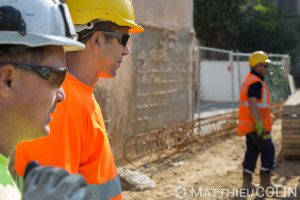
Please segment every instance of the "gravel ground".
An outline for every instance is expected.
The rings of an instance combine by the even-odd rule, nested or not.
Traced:
[[[300,160],[286,160],[281,155],[281,119],[277,119],[273,125],[272,135],[276,148],[276,159],[278,166],[273,172],[272,180],[278,184],[282,184],[286,190],[276,193],[269,193],[268,196],[260,197],[264,195],[256,192],[247,196],[243,193],[237,197],[239,193],[244,191],[240,190],[242,183],[242,165],[245,149],[245,137],[241,137],[237,135],[227,136],[211,143],[174,156],[153,164],[149,164],[147,168],[143,167],[126,166],[131,168],[136,169],[150,176],[156,182],[156,188],[150,190],[138,191],[123,191],[123,196],[125,200],[160,200],[193,199],[267,199],[300,199]],[[259,172],[260,162],[258,161],[257,167],[253,177],[254,183],[259,183]]]

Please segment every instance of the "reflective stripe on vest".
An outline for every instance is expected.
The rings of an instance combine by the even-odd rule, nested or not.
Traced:
[[[101,184],[89,184],[89,187],[92,191],[92,200],[96,199],[99,200],[108,200],[118,196],[122,193],[122,191],[120,179],[118,174],[116,177]]]
[[[240,123],[254,128],[256,127],[252,125],[242,121],[238,122]]]
[[[261,83],[263,88],[263,92],[262,103],[257,103],[257,106],[260,108],[270,108],[270,104],[267,103],[267,89],[264,83],[262,83],[264,82],[260,80]],[[243,88],[242,91],[244,94],[246,87],[250,81],[256,78],[257,77],[252,77],[248,79],[246,83],[245,83]],[[245,101],[240,101],[240,104],[245,106],[249,107],[249,103]]]
[[[270,106],[270,104],[266,103],[257,103],[257,106],[260,108],[269,108]],[[240,101],[240,104],[245,106],[249,107],[249,103],[244,101]]]
[[[256,78],[257,77],[252,76],[254,77],[251,77],[247,80],[243,86],[242,93],[244,93],[246,88],[246,87],[250,81]]]

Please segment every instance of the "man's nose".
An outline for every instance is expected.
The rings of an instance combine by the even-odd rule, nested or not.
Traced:
[[[56,94],[56,103],[57,103],[61,102],[65,100],[65,95],[64,91],[62,87],[61,87],[57,89]]]
[[[127,44],[123,49],[123,53],[122,51],[123,55],[129,55],[130,52]]]

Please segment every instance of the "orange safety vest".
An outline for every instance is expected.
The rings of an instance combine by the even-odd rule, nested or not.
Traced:
[[[251,114],[248,99],[248,94],[249,86],[253,84],[253,83],[260,82],[262,85],[261,94],[261,98],[257,100],[257,104],[259,115],[263,123],[264,129],[265,131],[270,132],[271,132],[272,128],[271,111],[270,106],[270,99],[269,92],[267,86],[264,81],[263,81],[258,77],[255,75],[251,73],[249,73],[244,80],[243,84],[242,85],[240,94],[239,113],[238,134],[240,135],[244,135],[251,132],[256,131],[255,126],[255,121]]]
[[[50,134],[46,136],[33,141],[19,143],[17,147],[15,161],[15,169],[19,176],[23,176],[24,170],[28,162],[36,159],[42,165],[47,165],[64,168],[71,173],[79,173],[83,175],[92,190],[93,199],[102,200],[122,200],[122,191],[120,179],[116,168],[100,108],[93,95],[93,87],[88,86],[79,81],[68,73],[63,84],[63,88],[66,94],[66,100],[56,105],[56,112],[52,114],[53,119],[50,123]]]

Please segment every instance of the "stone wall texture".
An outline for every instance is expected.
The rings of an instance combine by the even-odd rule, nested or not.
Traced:
[[[115,160],[120,164],[125,163],[123,152],[123,146],[127,138],[133,135],[160,128],[188,121],[192,119],[192,113],[193,52],[195,37],[193,29],[193,0],[153,0],[149,1],[145,0],[133,0],[133,4],[135,9],[136,22],[145,28],[145,32],[138,34],[132,34],[129,43],[130,55],[126,56],[115,78],[107,79],[100,79],[95,88],[95,96],[100,105],[102,111]]]

